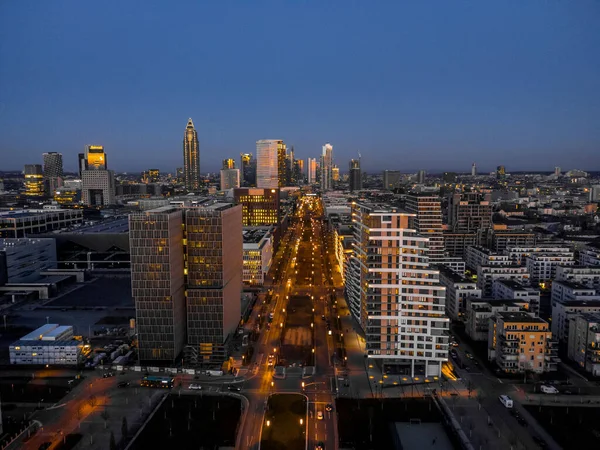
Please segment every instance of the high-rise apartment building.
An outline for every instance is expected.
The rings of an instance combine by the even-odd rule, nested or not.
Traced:
[[[220,187],[222,191],[230,189],[239,188],[240,186],[240,170],[234,168],[232,169],[221,169],[220,174]]]
[[[28,196],[33,197],[44,196],[44,177],[42,167],[40,164],[26,164],[24,167],[24,175],[25,195]]]
[[[63,185],[63,165],[62,154],[57,152],[49,152],[47,153],[43,153],[43,166],[45,189],[48,195],[52,196],[57,189]]]
[[[234,190],[234,203],[242,205],[242,220],[243,226],[249,226],[253,227],[258,226],[279,225],[279,202],[280,200],[279,189],[240,188]]]
[[[240,321],[243,259],[242,209],[240,205],[219,203],[199,208],[187,208],[185,212],[186,264],[187,328],[187,342],[185,360],[192,364],[215,361],[224,361],[226,357],[225,341],[235,330]]]
[[[136,310],[136,323],[139,357],[140,361],[153,360],[174,361],[182,351],[186,340],[186,307],[184,281],[183,210],[172,206],[164,207],[129,215],[129,237],[130,241],[132,292]]]
[[[439,272],[429,267],[427,255],[429,242],[427,238],[416,233],[409,225],[409,218],[415,215],[399,211],[392,207],[370,204],[352,203],[352,212],[354,235],[354,248],[349,264],[346,286],[351,311],[365,332],[367,357],[372,361],[377,361],[383,366],[395,366],[398,373],[410,376],[440,376],[443,361],[447,361],[449,320],[444,311],[445,289],[439,282]]]
[[[86,147],[85,156],[87,169],[82,171],[82,201],[85,205],[92,206],[105,206],[115,204],[115,185],[114,172],[107,169],[107,159],[103,146],[94,146],[90,145]]]
[[[279,156],[280,152],[285,152],[285,143],[281,140],[260,140],[256,142],[257,156],[256,185],[258,188],[273,189],[277,189],[279,186],[279,176],[280,172],[279,163]]]
[[[419,170],[417,173],[416,178],[416,182],[419,184],[425,184],[426,172],[425,170]]]
[[[184,181],[185,188],[190,191],[194,191],[200,189],[200,165],[199,144],[197,132],[194,126],[192,119],[190,118],[185,129],[183,141]]]
[[[317,165],[316,158],[308,158],[307,161],[307,180],[308,184],[312,184],[316,183],[317,169]]]
[[[327,143],[322,148],[322,152],[320,160],[320,168],[321,174],[320,178],[321,190],[325,191],[333,189],[333,148],[331,144]]]
[[[453,194],[449,197],[448,210],[448,223],[453,232],[476,232],[481,229],[486,229],[490,228],[492,221],[492,213],[491,194],[482,194],[473,192],[471,193]]]
[[[441,201],[437,195],[410,194],[406,198],[406,205],[407,211],[415,215],[411,221],[414,225],[413,227],[422,235],[429,239],[428,250],[429,263],[432,264],[440,263],[444,258],[444,244],[442,218]]]
[[[351,159],[349,165],[349,185],[350,191],[356,191],[362,189],[362,175],[360,163],[360,158],[358,159]]]
[[[399,187],[400,182],[401,178],[401,174],[400,171],[394,170],[383,170],[383,188],[387,190],[393,190]]]

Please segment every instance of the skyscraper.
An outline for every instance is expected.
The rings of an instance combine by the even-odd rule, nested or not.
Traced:
[[[256,161],[251,153],[246,153],[244,154],[240,154],[241,165],[240,168],[241,185],[247,187],[256,187]]]
[[[507,177],[506,176],[505,166],[501,165],[499,166],[497,166],[496,174],[496,178],[499,180],[503,180]]]
[[[33,197],[44,196],[44,179],[42,167],[40,164],[27,164],[24,166],[25,190],[25,195]]]
[[[442,219],[441,200],[437,195],[431,195],[411,194],[406,197],[406,210],[413,215],[411,219],[411,227],[417,230],[423,236],[429,239],[428,248],[429,264],[435,264],[441,262],[444,258],[444,243]]]
[[[557,167],[559,166],[555,167],[554,174],[556,177],[560,177],[561,173],[561,167]]]
[[[475,177],[477,174],[477,170],[476,163],[474,162],[472,163],[471,172],[471,176]]]
[[[396,189],[399,185],[401,179],[401,175],[400,171],[394,170],[383,170],[383,188],[387,190],[392,190]]]
[[[320,160],[321,176],[320,178],[321,190],[325,191],[333,188],[333,175],[332,171],[333,165],[333,148],[331,144],[328,143],[323,146]]]
[[[316,158],[308,158],[307,161],[307,178],[308,184],[312,184],[316,183],[317,169],[317,165]]]
[[[80,180],[82,176],[82,172],[87,169],[87,161],[85,153],[79,153],[78,156],[78,172]]]
[[[340,170],[338,166],[337,165],[333,165],[332,170],[332,178],[333,186],[332,186],[333,188],[340,179]]]
[[[419,170],[417,174],[417,183],[419,184],[423,184],[425,183],[426,171],[424,170]]]
[[[289,164],[287,152],[285,144],[278,144],[277,151],[277,158],[278,180],[278,187],[284,187],[289,185]]]
[[[63,185],[63,167],[62,154],[55,152],[49,152],[47,153],[43,153],[43,165],[45,189],[48,195],[52,196],[57,189]]]
[[[226,190],[240,187],[240,170],[233,168],[231,169],[221,169],[220,174],[220,187],[222,191]]]
[[[285,143],[281,140],[260,140],[256,142],[257,156],[256,184],[258,188],[279,188],[279,174],[278,155],[281,150],[285,151]]]
[[[349,165],[349,183],[350,191],[362,190],[362,175],[360,163],[360,158],[358,159],[351,159]]]
[[[417,234],[408,223],[412,215],[392,207],[365,203],[352,203],[353,251],[350,259],[346,284],[350,309],[365,333],[367,361],[380,363],[383,374],[388,366],[394,367],[397,374],[408,376],[441,376],[442,363],[447,361],[449,320],[445,315],[445,300],[444,289],[439,282],[439,272],[428,265],[428,237]]]
[[[85,152],[86,170],[82,170],[82,201],[85,205],[92,206],[105,206],[115,204],[115,187],[114,172],[107,169],[107,160],[103,146],[97,146],[87,145]]]
[[[453,232],[476,232],[479,230],[487,229],[491,226],[492,218],[492,213],[491,194],[482,194],[474,192],[460,194],[460,193],[453,194],[449,197],[448,208],[448,223]]]
[[[235,160],[232,158],[226,158],[228,159],[224,159],[222,163],[222,169],[235,169]]]
[[[200,172],[199,143],[197,134],[191,117],[188,121],[184,134],[183,142],[184,178],[184,186],[189,191],[194,191],[200,189]]]

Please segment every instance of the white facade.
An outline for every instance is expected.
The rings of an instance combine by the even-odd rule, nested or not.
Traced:
[[[589,288],[593,288],[600,292],[600,265],[596,266],[585,267],[579,266],[558,266],[556,269],[555,281],[569,281],[583,285]]]
[[[536,254],[567,254],[573,257],[573,252],[568,246],[550,245],[537,245],[535,246],[519,246],[521,247],[512,246],[505,249],[504,254],[508,256],[512,264],[523,265],[526,263],[526,257]]]
[[[8,283],[23,283],[32,282],[40,278],[39,271],[57,268],[56,241],[52,238],[42,238],[38,239],[28,238],[14,239],[9,238],[5,239],[0,239],[0,253],[4,253],[6,258],[7,276]]]
[[[526,302],[528,310],[536,315],[539,315],[540,303],[540,293],[539,289],[524,285],[518,282],[511,280],[497,280],[493,282],[492,289],[492,295],[494,299],[511,299]]]
[[[220,174],[220,190],[223,191],[240,187],[240,169],[221,169]]]
[[[489,297],[492,295],[492,290],[493,282],[497,280],[512,280],[517,281],[523,284],[529,284],[529,274],[526,267],[511,265],[497,266],[493,265],[489,266],[485,265],[486,266],[479,266],[477,270],[477,287],[482,290],[482,296]]]
[[[9,346],[10,364],[17,364],[46,365],[76,365],[82,362],[82,352],[83,346],[82,342],[73,339],[73,327],[69,326],[60,326],[57,324],[46,324],[23,337]]]
[[[600,300],[600,295],[595,289],[578,283],[567,281],[559,281],[557,280],[553,282],[551,292],[551,302],[568,302],[577,301]]]
[[[111,170],[99,170],[86,170],[82,171],[82,204],[90,206],[105,206],[115,204],[115,187],[114,172]]]
[[[467,267],[474,271],[478,270],[478,266],[502,266],[510,264],[509,256],[493,252],[489,249],[478,246],[472,246],[466,248],[465,255],[465,261]]]
[[[272,241],[272,227],[259,227],[255,228],[245,227],[243,230],[244,237],[243,250],[243,269],[242,280],[244,284],[251,286],[262,286],[264,283],[264,278],[271,266],[273,250]]]
[[[481,290],[477,288],[476,283],[465,278],[446,268],[440,269],[440,283],[446,287],[446,299],[445,303],[447,316],[452,320],[459,320],[463,321],[467,318],[465,316],[466,308],[466,298],[481,298]]]
[[[579,314],[586,313],[596,313],[600,312],[600,299],[596,300],[584,301],[552,301],[552,331],[554,338],[562,342],[568,340],[570,325],[570,319]]]
[[[573,265],[575,264],[573,252],[565,252],[563,253],[535,253],[525,257],[526,265],[528,271],[530,275],[530,279],[532,283],[546,282],[555,278],[557,265]]]
[[[568,357],[580,367],[595,376],[600,376],[600,314],[596,313],[583,313],[570,318],[568,340]]]
[[[600,249],[592,246],[588,246],[579,252],[579,264],[582,266],[600,266]]]
[[[256,142],[257,163],[256,176],[256,184],[257,188],[266,188],[275,189],[279,187],[278,176],[278,145],[283,142],[280,140],[260,140]]]

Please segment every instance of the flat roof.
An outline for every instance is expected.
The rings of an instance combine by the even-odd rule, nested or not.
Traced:
[[[68,331],[72,331],[73,327],[71,326],[58,326],[58,327],[48,332],[43,335],[43,338],[51,337],[55,337],[63,333]]]
[[[441,423],[421,422],[417,424],[403,422],[399,423],[395,423],[396,432],[399,438],[402,450],[421,450],[426,448],[430,448],[438,450],[452,450],[454,447],[449,439],[443,426]]]
[[[39,340],[23,340],[21,339],[10,344],[11,347],[22,346],[62,346],[60,347],[67,346],[78,346],[83,345],[82,342],[74,339],[57,341],[53,340],[45,340],[47,341]]]
[[[519,322],[542,323],[548,323],[542,319],[538,317],[533,317],[527,313],[523,312],[496,312],[504,321]]]
[[[515,280],[505,279],[501,279],[503,280],[497,280],[493,281],[496,282],[501,283],[510,288],[514,290],[528,291],[532,290],[532,288],[524,285]]]
[[[258,243],[269,233],[270,229],[268,228],[253,228],[249,229],[243,229],[243,243],[245,244]]]
[[[107,220],[101,221],[101,222],[86,226],[83,226],[71,231],[71,232],[75,231],[78,235],[80,233],[84,234],[105,233],[127,233],[129,230],[129,222],[128,218],[118,218],[120,219]]]
[[[476,284],[475,282],[459,274],[452,270],[448,267],[444,265],[437,265],[436,268],[442,274],[456,283],[467,283]]]
[[[40,336],[42,336],[47,333],[59,327],[59,324],[45,324],[37,329],[22,337],[20,340],[23,341],[40,340]]]

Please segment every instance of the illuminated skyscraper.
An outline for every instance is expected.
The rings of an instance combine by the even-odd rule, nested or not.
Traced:
[[[148,169],[148,181],[151,183],[155,183],[159,181],[160,177],[160,173],[159,169]]]
[[[63,168],[62,153],[50,152],[48,153],[43,153],[43,162],[44,180],[46,193],[50,196],[53,196],[56,190],[63,185]]]
[[[107,170],[107,160],[105,152],[103,146],[97,146],[89,145],[85,147],[85,152],[86,170]]]
[[[229,159],[224,159],[222,163],[222,169],[235,169],[235,160],[232,158],[227,158]]]
[[[278,145],[277,152],[277,158],[278,180],[278,187],[284,187],[289,185],[289,164],[287,150],[285,144],[281,143],[283,144]]]
[[[279,189],[241,188],[239,189],[234,189],[234,203],[242,205],[242,220],[243,226],[258,226],[279,225],[279,197],[280,199]]]
[[[333,165],[332,170],[332,181],[334,182],[338,182],[340,179],[340,170],[338,166],[337,165]],[[334,184],[335,186],[335,183]]]
[[[107,160],[103,146],[92,146],[90,145],[86,147],[85,155],[86,169],[82,171],[82,201],[85,205],[92,206],[105,206],[115,204],[115,187],[114,172],[107,169]]]
[[[333,165],[333,148],[331,144],[328,143],[323,146],[322,151],[320,162],[321,175],[320,179],[321,189],[322,191],[329,190],[333,188],[333,175],[332,171]]]
[[[308,158],[307,161],[307,176],[308,184],[311,184],[316,183],[317,173],[317,165],[316,158]]]
[[[44,177],[42,167],[40,164],[27,164],[24,166],[25,190],[25,195],[33,197],[44,196]]]
[[[240,160],[241,162],[240,169],[241,185],[245,187],[256,187],[256,161],[251,153],[246,153],[244,154],[240,154]]]
[[[360,164],[360,157],[358,160],[352,159],[349,164],[349,183],[350,191],[362,190],[362,174]]]
[[[285,143],[281,140],[260,140],[256,142],[257,154],[257,161],[256,184],[258,188],[273,188],[277,189],[279,186],[279,161],[278,157],[281,151],[285,155]],[[285,166],[285,157],[283,162]]]
[[[507,177],[506,176],[505,166],[501,165],[497,167],[496,176],[497,179],[499,180],[503,180]]]
[[[191,117],[188,121],[184,135],[183,143],[184,175],[184,186],[189,191],[194,191],[200,189],[200,170],[199,147],[198,137]]]

